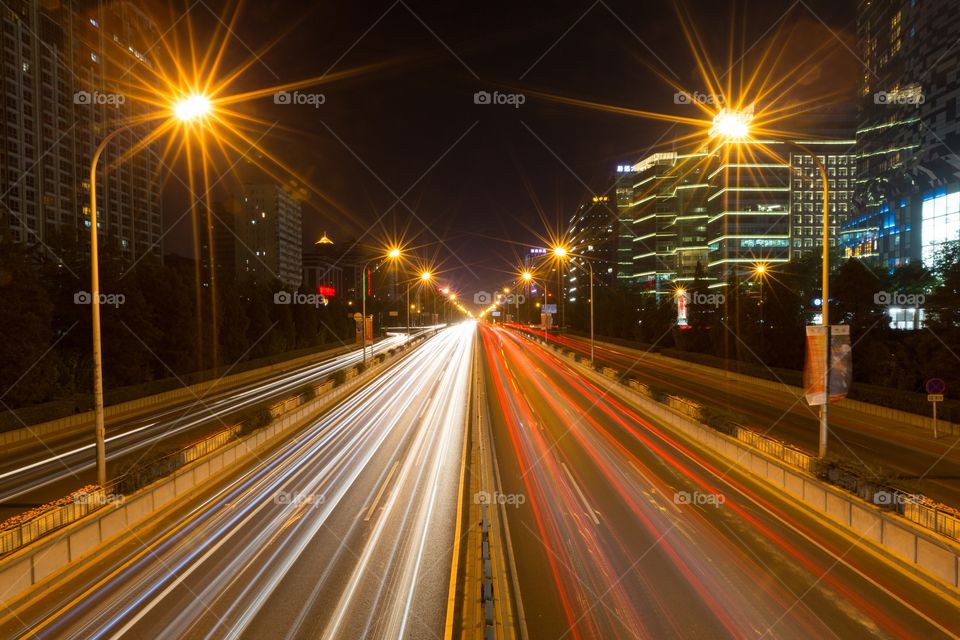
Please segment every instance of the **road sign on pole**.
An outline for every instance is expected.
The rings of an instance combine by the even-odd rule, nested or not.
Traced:
[[[933,431],[934,438],[938,439],[937,408],[937,403],[944,401],[944,393],[946,388],[945,383],[941,378],[931,378],[926,383],[926,390],[928,394],[927,399],[932,405]]]

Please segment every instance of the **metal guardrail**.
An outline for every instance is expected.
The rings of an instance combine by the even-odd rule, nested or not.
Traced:
[[[28,544],[54,530],[67,525],[110,503],[112,498],[100,487],[82,489],[40,508],[40,512],[31,516],[29,511],[20,518],[7,520],[4,529],[0,530],[0,554],[6,554]]]

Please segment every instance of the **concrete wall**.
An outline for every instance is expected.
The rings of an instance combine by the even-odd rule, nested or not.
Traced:
[[[915,572],[960,594],[960,545],[931,531],[927,530],[844,491],[823,482],[799,469],[794,468],[739,441],[699,423],[661,403],[652,400],[626,385],[618,383],[565,356],[576,369],[598,386],[630,401],[664,425],[680,432],[720,454],[826,517],[876,544],[879,550]]]
[[[422,342],[422,338],[414,338],[391,359],[388,355],[383,364],[375,364],[362,374],[278,418],[265,427],[241,439],[237,440],[157,481],[139,491],[47,536],[0,560],[0,596],[7,601],[78,560],[98,547],[123,534],[129,529],[201,488],[235,465],[245,461],[256,451],[297,430],[366,384],[408,352],[412,346]]]

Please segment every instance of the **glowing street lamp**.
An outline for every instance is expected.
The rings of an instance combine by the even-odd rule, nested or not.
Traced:
[[[366,294],[368,285],[367,276],[369,265],[371,261],[367,261],[363,266],[361,282],[362,286],[362,314],[361,333],[362,355],[362,361],[365,366],[367,362],[366,340]],[[401,255],[400,249],[396,248],[391,248],[386,253],[385,258],[381,259],[374,271],[382,265],[385,260],[397,261]]]
[[[592,260],[585,256],[574,254],[564,247],[560,245],[553,247],[552,253],[555,257],[562,261],[568,257],[572,257],[580,259],[587,265],[589,273],[589,296],[590,332],[590,357],[591,363],[593,363],[595,354],[594,325],[594,276]]]
[[[753,118],[753,113],[752,108],[747,110],[739,111],[723,109],[714,117],[712,126],[709,133],[711,137],[720,137],[731,142],[743,141],[750,137],[750,124]]]
[[[818,155],[807,147],[790,140],[778,138],[787,147],[811,158],[817,168],[821,178],[823,195],[822,268],[822,312],[821,316],[825,339],[824,390],[825,396],[820,412],[819,457],[824,458],[827,452],[830,377],[831,359],[831,330],[829,322],[829,241],[830,237],[829,184],[827,171]],[[738,143],[747,140],[750,134],[750,124],[753,118],[752,105],[749,109],[741,111],[723,109],[715,116],[710,133],[710,137],[718,137],[732,143]]]
[[[103,395],[101,323],[99,304],[100,299],[96,187],[97,167],[99,159],[109,142],[120,133],[128,130],[125,126],[114,130],[104,137],[92,156],[90,168],[90,208],[91,260],[91,299],[94,391],[94,408],[97,478],[98,484],[103,487],[106,483],[105,433]],[[206,115],[211,109],[209,99],[199,94],[193,94],[172,105],[172,116],[182,122],[194,121]]]
[[[766,264],[761,263],[754,266],[754,273],[759,283],[759,290],[760,298],[759,302],[760,314],[760,349],[761,357],[764,353],[765,339],[764,308],[764,282],[767,271]]]
[[[175,117],[182,122],[186,122],[196,120],[208,114],[212,108],[209,100],[206,96],[199,94],[193,94],[177,102],[173,108]]]

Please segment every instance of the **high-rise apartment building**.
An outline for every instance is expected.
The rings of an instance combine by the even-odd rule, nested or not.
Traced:
[[[149,78],[156,65],[160,30],[135,2],[83,3],[69,0],[40,2],[11,0],[2,6],[2,43],[0,47],[0,96],[3,125],[0,129],[0,230],[13,241],[53,248],[67,242],[84,246],[89,232],[89,165],[95,148],[110,131],[123,126],[101,158],[98,185],[98,227],[103,248],[132,263],[146,255],[161,257],[160,159],[155,145],[119,160],[147,134],[142,127],[126,126],[122,123],[154,109],[133,99],[128,88],[135,78]]]
[[[960,122],[957,117],[957,103],[960,98],[960,64],[955,48],[960,25],[960,13],[952,0],[861,0],[858,9],[857,34],[860,57],[864,66],[860,81],[857,139],[857,184],[856,207],[842,233],[847,255],[874,258],[890,268],[933,256],[937,244],[958,238],[960,231],[959,211],[948,212],[947,197],[960,189],[960,160],[952,150],[960,146]]]
[[[215,252],[222,277],[233,277],[239,280],[258,283],[267,283],[277,280],[285,287],[297,289],[302,281],[301,204],[296,196],[278,184],[263,181],[262,183],[244,183],[230,199],[216,206]]]
[[[593,269],[595,287],[613,285],[617,260],[617,237],[616,233],[617,219],[616,206],[609,195],[595,195],[587,202],[582,203],[571,218],[565,235],[571,253],[582,256],[585,260],[574,258],[567,261],[565,272],[566,285],[565,298],[571,301],[587,296],[589,269]]]

